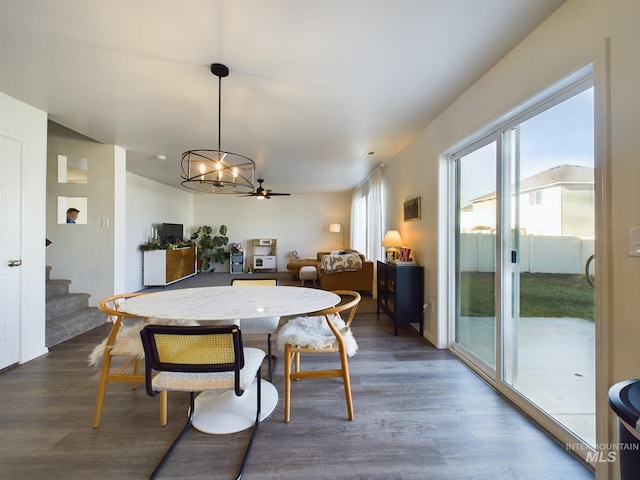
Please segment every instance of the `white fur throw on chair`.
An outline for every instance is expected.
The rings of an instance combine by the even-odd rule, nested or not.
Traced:
[[[117,335],[116,340],[111,348],[111,355],[124,356],[136,356],[141,359],[145,356],[140,335],[140,331],[148,324],[167,324],[172,325],[195,326],[200,325],[196,322],[188,320],[164,320],[163,319],[150,319],[146,322],[139,321],[131,325],[121,325]],[[96,367],[101,366],[107,339],[106,337],[100,344],[96,346],[88,358],[89,364]]]
[[[283,351],[286,344],[320,350],[329,349],[337,351],[338,344],[334,334],[329,327],[324,316],[312,316],[310,317],[298,317],[288,321],[278,332],[277,338],[279,351]],[[345,323],[339,316],[333,316],[332,320],[334,324],[341,333],[345,342],[346,350],[349,357],[354,356],[358,349],[357,343],[350,329],[346,329]]]

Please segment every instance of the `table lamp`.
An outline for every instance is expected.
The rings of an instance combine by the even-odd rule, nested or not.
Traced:
[[[329,226],[329,231],[333,233],[342,233],[342,239],[341,248],[344,248],[344,232],[343,225],[340,223],[331,223]]]
[[[402,238],[397,230],[388,230],[386,233],[382,242],[382,246],[387,248],[387,261],[396,261],[399,257],[399,251],[398,247],[402,247],[403,245]]]

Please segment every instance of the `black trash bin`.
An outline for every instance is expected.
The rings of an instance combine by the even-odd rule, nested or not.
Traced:
[[[621,480],[636,480],[640,474],[640,440],[636,435],[640,436],[640,380],[634,379],[617,383],[610,388],[608,394],[610,407],[618,417],[619,451],[618,450]]]

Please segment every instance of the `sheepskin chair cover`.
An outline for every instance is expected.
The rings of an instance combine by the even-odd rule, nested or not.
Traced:
[[[140,335],[140,331],[148,324],[194,326],[200,325],[197,322],[188,320],[162,319],[151,318],[146,321],[138,321],[134,324],[128,325],[121,324],[114,344],[110,347],[112,356],[135,356],[141,359],[144,358],[144,352]],[[89,364],[95,367],[101,366],[106,346],[107,337],[101,343],[94,348],[88,359]]]
[[[190,392],[195,391],[218,390],[233,390],[235,385],[234,375],[234,371],[224,372],[210,372],[204,373],[182,372],[172,372],[164,371],[157,374],[153,379],[153,388],[158,391],[165,390]],[[240,388],[245,391],[251,385],[264,358],[265,354],[262,350],[254,348],[243,348],[245,363],[240,372]]]
[[[278,332],[278,349],[283,352],[286,344],[320,350],[329,349],[338,351],[338,344],[334,334],[327,324],[325,316],[309,316],[305,317],[298,317],[288,321]],[[339,315],[333,315],[331,319],[333,323],[341,333],[345,342],[346,352],[350,358],[358,351],[358,345],[350,329],[347,329],[344,321]]]

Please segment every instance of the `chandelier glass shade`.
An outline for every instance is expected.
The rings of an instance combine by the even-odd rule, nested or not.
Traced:
[[[255,162],[249,158],[239,154],[221,150],[220,144],[221,132],[221,78],[228,76],[229,71],[227,67],[221,64],[211,64],[211,72],[219,78],[218,101],[218,149],[200,149],[190,150],[183,153],[181,163],[182,167],[181,182],[184,187],[194,190],[208,193],[225,194],[251,193],[254,189],[255,169]]]

